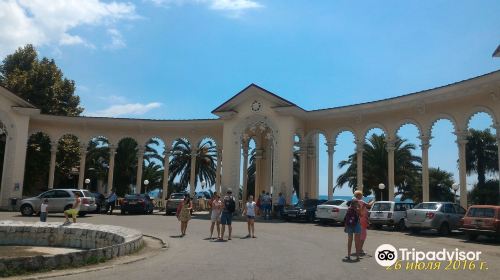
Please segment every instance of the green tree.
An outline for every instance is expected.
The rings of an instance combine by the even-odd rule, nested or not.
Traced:
[[[117,195],[122,196],[129,193],[130,186],[135,184],[137,175],[136,173],[137,167],[137,158],[138,144],[134,139],[130,138],[123,138],[118,144],[116,151],[115,159],[114,176],[114,180],[113,185],[116,190]]]
[[[499,180],[487,180],[483,186],[479,187],[479,184],[476,184],[472,190],[468,194],[469,204],[481,204],[496,205],[500,205],[500,199]]]
[[[470,175],[476,172],[478,180],[477,188],[482,188],[486,182],[486,175],[498,172],[498,150],[495,136],[491,133],[489,129],[481,130],[470,129],[467,139],[468,141],[466,145],[466,166],[467,174]]]
[[[35,48],[30,44],[18,49],[13,54],[7,55],[0,67],[0,85],[17,94],[40,109],[42,113],[47,114],[66,116],[77,116],[84,110],[80,105],[80,99],[75,93],[75,82],[64,77],[63,73],[58,67],[53,59],[43,58],[38,60],[38,55]]]
[[[175,143],[172,149],[172,158],[169,171],[170,175],[169,182],[170,186],[176,178],[179,178],[180,185],[186,188],[190,182],[191,166],[191,145],[186,139],[178,139]],[[217,150],[215,145],[211,140],[199,143],[196,154],[195,179],[195,185],[200,181],[205,181],[208,187],[215,184],[216,174]]]
[[[378,201],[381,197],[381,192],[378,188],[379,183],[383,183],[388,187],[388,154],[386,150],[386,143],[384,135],[372,134],[367,143],[364,144],[363,161],[363,181],[365,196],[369,195],[374,191]],[[395,172],[395,184],[399,192],[405,192],[405,189],[411,188],[411,184],[416,182],[421,168],[421,158],[412,154],[415,149],[415,145],[408,143],[406,139],[397,138],[395,142],[394,160]],[[357,184],[357,170],[356,153],[352,153],[347,160],[344,160],[339,163],[339,169],[347,166],[347,170],[337,178],[337,183],[336,187],[341,187],[346,184],[355,191]],[[384,189],[384,198],[388,197],[388,189]]]
[[[0,85],[8,89],[28,101],[41,110],[41,113],[65,116],[77,116],[84,110],[80,105],[80,99],[75,93],[75,81],[66,78],[53,59],[44,58],[39,59],[35,48],[30,44],[16,50],[13,54],[7,55],[0,65]],[[33,194],[46,189],[48,181],[48,172],[50,157],[50,139],[39,133],[30,137],[27,150],[24,194]],[[74,154],[74,147],[70,141],[69,148],[64,140],[60,147],[63,153]],[[58,174],[55,179],[63,184],[67,184],[71,174]],[[73,166],[61,165],[62,170],[70,171]],[[63,162],[69,163],[64,159]]]
[[[99,182],[102,183],[106,182],[108,174],[110,154],[109,143],[107,139],[103,137],[96,137],[90,141],[87,149],[86,162],[86,167],[87,171],[85,177],[91,180],[90,190],[97,191],[97,186]]]

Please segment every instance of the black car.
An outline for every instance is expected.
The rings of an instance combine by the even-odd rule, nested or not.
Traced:
[[[301,200],[296,204],[292,206],[286,208],[283,213],[283,217],[286,221],[295,220],[305,220],[311,222],[316,219],[316,210],[317,206],[326,202],[328,200],[320,199],[307,199],[305,200]]]
[[[149,195],[145,194],[133,194],[129,195],[126,195],[122,202],[121,207],[121,214],[134,213],[150,214],[153,213],[154,207],[153,203]]]

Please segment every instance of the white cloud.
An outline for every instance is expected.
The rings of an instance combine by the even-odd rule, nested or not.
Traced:
[[[255,1],[247,0],[213,0],[210,6],[212,8],[210,9],[218,10],[237,11],[241,11],[251,9],[260,8],[263,6],[262,5]]]
[[[136,116],[143,115],[152,110],[161,107],[162,104],[157,102],[153,102],[148,104],[134,103],[125,104],[117,105],[113,105],[106,109],[94,112],[84,113],[88,116],[103,117],[109,117],[132,116]]]
[[[191,4],[200,4],[207,5],[210,9],[219,11],[228,12],[233,16],[239,16],[244,11],[251,9],[261,8],[264,6],[257,1],[251,0],[146,0],[157,6],[167,7],[176,6],[181,6]]]
[[[123,48],[127,45],[126,44],[120,31],[116,30],[118,29],[110,28],[112,29],[108,29],[107,32],[110,35],[111,39],[111,43],[105,46],[106,49],[116,49]]]
[[[104,2],[101,0],[21,0],[0,0],[0,57],[12,52],[17,48],[26,44],[31,43],[38,46],[49,45],[56,47],[60,45],[84,45],[88,47],[93,47],[93,44],[80,36],[72,33],[74,28],[82,26],[97,26],[102,25],[109,26],[120,20],[137,18],[134,5],[130,3],[108,2]]]

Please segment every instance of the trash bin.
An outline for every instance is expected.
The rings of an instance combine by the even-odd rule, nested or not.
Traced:
[[[10,198],[10,204],[12,211],[15,211],[16,209],[18,198]]]

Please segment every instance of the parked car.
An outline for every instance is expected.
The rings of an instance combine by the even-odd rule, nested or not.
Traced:
[[[500,206],[490,205],[474,205],[469,208],[462,221],[461,229],[465,232],[469,240],[474,240],[480,235],[495,237],[496,239],[500,239]]]
[[[300,200],[297,204],[292,206],[285,209],[283,213],[283,217],[286,221],[295,220],[305,220],[311,222],[316,219],[316,210],[317,206],[327,201],[327,200],[312,199]]]
[[[338,199],[334,199],[317,206],[316,213],[316,218],[318,218],[321,223],[343,223],[346,212],[348,208],[347,204],[347,200]]]
[[[376,201],[369,212],[369,220],[370,224],[376,228],[380,228],[384,225],[396,227],[401,230],[406,229],[405,225],[406,211],[410,210],[414,207],[413,203],[404,202],[384,201]]]
[[[95,199],[96,208],[95,213],[99,213],[99,214],[106,210],[106,198],[103,194],[96,192],[92,192],[91,194]]]
[[[79,214],[80,217],[96,210],[95,199],[89,191],[77,189],[53,189],[42,193],[35,197],[23,199],[20,204],[20,211],[23,216],[29,216],[40,212],[40,207],[43,200],[48,199],[48,206],[47,211],[50,213],[61,213],[71,208],[75,200],[75,193],[79,193],[81,200],[81,204]]]
[[[172,193],[168,199],[167,198],[166,209],[166,215],[170,215],[171,213],[175,213],[177,210],[177,208],[182,201],[183,201],[186,194],[184,193]]]
[[[154,207],[153,203],[149,195],[145,194],[130,194],[126,195],[122,201],[121,210],[122,215],[129,213],[138,213],[149,214],[153,213]]]
[[[405,220],[405,224],[413,233],[417,233],[423,229],[435,229],[442,235],[447,235],[454,229],[458,229],[461,218],[463,218],[466,211],[460,205],[450,202],[425,202],[419,204],[412,209],[407,211],[407,216]]]

